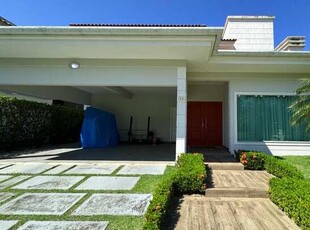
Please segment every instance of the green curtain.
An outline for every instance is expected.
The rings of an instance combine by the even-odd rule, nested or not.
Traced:
[[[237,117],[238,137],[238,141],[310,141],[310,134],[305,132],[305,125],[291,126],[290,120],[291,118],[291,113],[288,108],[294,100],[294,96],[258,96],[238,95],[237,102]]]

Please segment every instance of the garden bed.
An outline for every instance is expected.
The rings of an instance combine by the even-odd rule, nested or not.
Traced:
[[[160,229],[164,229],[163,227],[166,223],[170,206],[174,196],[185,194],[204,193],[206,186],[206,169],[204,163],[202,154],[182,154],[179,158],[177,167],[170,171],[169,173],[165,174],[163,179],[157,186],[153,195],[153,200],[151,201],[145,216],[146,220],[145,224],[143,229],[148,230]]]
[[[276,177],[270,180],[270,187],[269,191],[270,199],[276,204],[292,219],[303,229],[310,229],[310,183],[299,169],[281,158],[272,156],[262,152],[244,150],[240,150],[236,153],[236,157],[245,167],[245,169],[252,170],[264,170],[276,176]]]

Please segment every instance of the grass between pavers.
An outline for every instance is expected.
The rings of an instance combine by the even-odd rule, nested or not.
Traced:
[[[283,160],[295,166],[304,174],[305,178],[306,179],[310,181],[310,156],[282,156]]]
[[[144,221],[144,217],[126,216],[112,216],[108,215],[88,216],[72,216],[64,214],[65,215],[60,216],[48,215],[44,216],[34,215],[24,215],[26,216],[18,215],[0,215],[0,220],[20,220],[17,224],[10,229],[15,230],[19,227],[25,223],[30,220],[37,221],[108,221],[109,223],[107,229],[110,230],[137,230],[142,228]]]
[[[131,194],[138,193],[153,193],[157,185],[162,179],[164,175],[120,175],[123,177],[128,177],[139,176],[140,179],[132,190],[74,190],[77,187],[89,178],[93,176],[119,176],[115,174],[125,165],[122,165],[110,174],[101,175],[97,174],[64,174],[68,169],[59,174],[43,174],[46,170],[39,174],[10,174],[14,176],[4,181],[6,181],[18,176],[27,175],[31,177],[21,181],[11,186],[4,189],[0,189],[0,192],[10,192],[16,194],[11,198],[6,200],[0,204],[1,205],[25,193],[85,193],[87,194],[83,197],[64,214],[60,216],[54,215],[0,215],[0,220],[20,220],[11,230],[15,230],[29,220],[42,221],[92,221],[109,221],[108,228],[112,230],[117,229],[142,229],[145,220],[143,216],[139,217],[135,216],[117,216],[105,215],[83,216],[71,216],[71,213],[84,202],[93,194],[100,193],[127,193]],[[83,176],[85,177],[69,189],[65,190],[53,189],[54,190],[38,189],[13,189],[13,187],[36,176]],[[167,166],[164,174],[171,172],[174,168],[171,166]]]

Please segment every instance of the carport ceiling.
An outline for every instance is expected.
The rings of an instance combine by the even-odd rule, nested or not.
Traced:
[[[134,95],[141,94],[147,94],[176,95],[176,87],[118,87]],[[89,93],[98,95],[99,94],[118,94],[110,90],[106,88],[108,87],[99,86],[95,87],[89,86],[79,86],[77,87],[73,87],[82,90]]]

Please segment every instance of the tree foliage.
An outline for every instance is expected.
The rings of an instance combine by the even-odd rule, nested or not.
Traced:
[[[290,107],[290,109],[292,113],[292,125],[296,125],[301,123],[305,123],[307,131],[309,131],[310,129],[310,78],[308,79],[303,79],[300,86],[296,91],[296,100]]]

